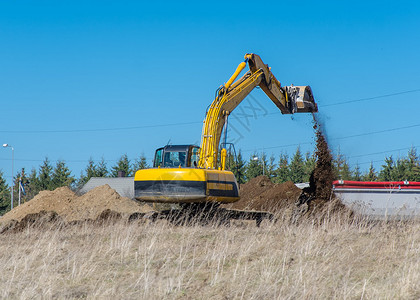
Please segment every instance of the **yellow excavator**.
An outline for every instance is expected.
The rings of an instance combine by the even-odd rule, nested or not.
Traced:
[[[264,64],[260,57],[255,54],[245,54],[245,61],[240,63],[236,70],[229,80],[217,90],[216,97],[207,111],[203,127],[200,147],[193,145],[167,145],[156,150],[152,168],[137,171],[134,178],[135,198],[140,201],[186,204],[197,203],[231,203],[239,200],[239,189],[238,184],[233,173],[226,169],[227,150],[224,148],[219,151],[219,145],[223,129],[230,114],[253,89],[259,86],[280,110],[282,114],[305,113],[312,113],[318,111],[310,86],[282,86],[272,73],[268,65]],[[235,80],[248,64],[250,70],[240,78]]]

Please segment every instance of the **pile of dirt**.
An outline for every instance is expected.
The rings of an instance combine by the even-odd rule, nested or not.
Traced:
[[[241,199],[235,203],[223,205],[226,208],[245,210],[250,210],[265,211],[275,213],[281,212],[283,209],[292,207],[298,199],[302,191],[302,190],[297,187],[290,181],[285,183],[277,184],[272,183],[270,179],[266,176],[259,176],[252,179],[245,184],[241,185],[240,193]]]
[[[348,208],[338,199],[332,198],[327,201],[324,199],[315,197],[315,193],[309,195],[306,191],[316,191],[310,187],[303,190],[299,188],[291,181],[279,184],[273,184],[267,176],[259,176],[242,185],[240,191],[241,199],[235,203],[222,205],[222,208],[251,211],[262,211],[269,212],[293,222],[298,222],[303,219],[308,218],[314,218],[318,220],[327,219],[334,215],[352,216],[353,212]]]
[[[331,213],[343,213],[350,216],[353,213],[339,200],[334,198],[332,187],[332,183],[334,179],[333,159],[321,124],[313,113],[314,127],[316,135],[316,149],[315,154],[317,159],[315,168],[310,177],[309,187],[303,189],[303,191],[295,186],[292,182],[288,182],[281,184],[273,184],[267,176],[260,176],[250,180],[249,182],[241,186],[241,199],[235,203],[224,206],[230,208],[244,210],[257,210],[266,211],[274,213],[290,211],[293,218],[305,215],[316,215],[317,217]]]
[[[126,197],[122,197],[113,189],[108,184],[94,189],[79,197],[67,187],[62,187],[52,191],[42,191],[31,200],[15,208],[0,218],[0,223],[4,224],[12,220],[20,221],[28,215],[36,214],[42,211],[54,212],[66,222],[71,222],[88,219],[95,220],[105,211],[108,210],[125,215],[129,215],[136,212],[145,213],[152,211],[151,207],[147,205],[142,205]]]

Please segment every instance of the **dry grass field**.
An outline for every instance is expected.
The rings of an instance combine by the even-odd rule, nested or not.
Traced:
[[[0,234],[0,297],[7,299],[76,299],[80,298],[95,299],[360,299],[420,299],[420,224],[416,222],[369,222],[362,220],[344,220],[332,216],[328,221],[316,222],[311,219],[296,225],[282,220],[275,223],[264,223],[259,228],[249,223],[238,222],[229,227],[223,226],[175,226],[165,221],[150,224],[142,221],[127,223],[122,221],[102,225],[86,224],[62,227],[50,223],[50,228],[28,228],[20,232]]]

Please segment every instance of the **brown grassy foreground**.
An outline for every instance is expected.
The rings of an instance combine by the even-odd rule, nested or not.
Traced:
[[[317,226],[310,220],[294,226],[282,220],[275,224],[265,223],[259,228],[246,223],[230,226],[175,226],[162,221],[150,225],[141,221],[128,224],[122,221],[113,224],[101,225],[87,224],[46,229],[28,228],[21,232],[0,235],[0,298],[37,298],[162,299],[239,299],[322,299],[327,298],[350,299],[418,299],[420,295],[420,223],[373,223],[361,220],[353,221],[332,218]]]

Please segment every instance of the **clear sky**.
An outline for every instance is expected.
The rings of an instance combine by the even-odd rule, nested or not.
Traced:
[[[33,168],[38,168],[46,156],[53,162],[64,159],[77,178],[91,157],[97,161],[103,157],[111,167],[124,152],[133,160],[143,153],[151,162],[155,149],[169,142],[173,144],[199,143],[205,111],[213,99],[215,90],[228,79],[248,51],[259,54],[283,85],[311,85],[332,150],[346,155],[353,168],[357,163],[366,170],[372,160],[378,169],[385,156],[405,156],[411,146],[420,147],[420,5],[418,1],[194,1],[33,1],[5,0],[0,2],[0,98],[1,102],[0,143],[8,143],[15,148],[15,172],[24,166],[28,173]],[[314,150],[314,136],[310,115],[282,115],[261,90],[256,90],[238,108],[230,119],[230,137],[247,158],[255,151],[277,156],[283,152],[292,156],[298,144],[303,152]],[[11,164],[11,149],[0,148],[0,166],[10,182]]]

